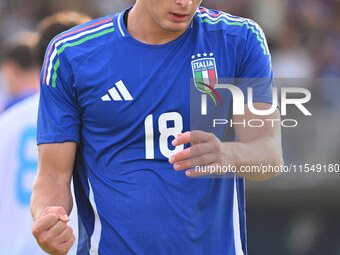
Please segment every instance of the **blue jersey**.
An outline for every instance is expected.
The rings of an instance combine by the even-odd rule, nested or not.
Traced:
[[[73,141],[78,143],[74,174],[74,182],[79,218],[79,232],[78,254],[246,254],[244,183],[242,178],[204,179],[194,179],[186,177],[184,171],[175,172],[167,159],[184,147],[173,147],[170,142],[179,133],[194,129],[190,124],[190,85],[199,93],[200,79],[213,86],[219,77],[235,78],[272,77],[270,57],[263,33],[255,22],[220,12],[199,8],[187,30],[179,38],[164,45],[149,45],[139,42],[130,36],[124,24],[123,16],[125,12],[95,20],[72,29],[58,36],[51,42],[46,55],[41,78],[41,92],[37,134],[38,144]],[[254,101],[271,103],[271,84],[266,83],[254,87]],[[230,98],[226,97],[223,109],[219,108],[226,117],[230,109]],[[216,132],[221,140],[225,134],[225,126]],[[239,82],[238,87],[245,91],[248,85]]]

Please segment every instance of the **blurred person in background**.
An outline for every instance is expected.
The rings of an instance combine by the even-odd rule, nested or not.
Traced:
[[[31,227],[33,223],[29,206],[33,180],[36,173],[37,165],[36,127],[38,106],[39,94],[35,94],[24,100],[18,103],[0,116],[0,206],[0,227],[1,225],[0,240],[1,254],[16,255],[28,254],[32,255],[45,254],[39,247],[31,233]],[[46,48],[54,36],[70,28],[90,20],[88,16],[73,12],[71,13],[60,13],[47,18],[42,21],[39,26],[39,32],[40,36],[37,49],[35,53],[40,64],[42,64]],[[70,217],[70,226],[77,232],[77,214],[75,209]],[[74,247],[69,254],[76,254],[76,247]],[[26,58],[31,57],[28,54]]]
[[[38,36],[36,33],[23,32],[17,35],[14,39],[9,41],[5,47],[3,55],[3,59],[1,64],[1,68],[6,84],[5,86],[6,94],[5,110],[11,107],[15,104],[37,92],[39,88],[40,67],[39,66],[35,51],[37,46]]]
[[[43,19],[56,13],[64,11],[76,11],[88,14],[92,16],[97,16],[98,12],[96,6],[99,2],[98,0],[95,4],[93,0],[71,0],[73,1],[65,0],[32,0],[28,1],[20,0],[12,1],[14,0],[0,0],[0,44],[3,39],[11,36],[21,30],[34,30],[39,22]]]
[[[315,73],[315,66],[311,55],[305,47],[301,44],[300,37],[299,33],[294,24],[288,24],[283,28],[283,32],[280,36],[278,44],[278,48],[274,51],[272,55],[273,61],[273,67],[275,71],[274,76],[276,78],[302,78],[313,77]],[[285,86],[289,85],[288,82]]]
[[[113,12],[111,11],[113,10],[117,11],[121,11],[134,4],[134,0],[114,0],[116,1],[108,0],[103,0],[99,1],[95,0],[90,0],[93,4],[99,10],[102,15],[108,15]]]

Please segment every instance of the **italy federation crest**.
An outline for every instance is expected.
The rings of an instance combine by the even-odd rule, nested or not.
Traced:
[[[210,57],[206,57],[208,54],[204,53],[203,58],[199,58],[203,55],[201,54],[193,55],[192,58],[197,58],[199,59],[192,60],[191,63],[195,85],[198,90],[205,93],[208,91],[210,92],[211,90],[209,87],[215,88],[214,87],[218,82],[218,78],[216,66],[215,58],[212,57],[213,53],[209,54]]]

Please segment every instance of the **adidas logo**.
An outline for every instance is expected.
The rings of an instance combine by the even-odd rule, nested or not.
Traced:
[[[131,95],[124,84],[122,80],[121,80],[114,84],[116,85],[109,90],[108,89],[108,94],[104,95],[101,99],[103,100],[101,101],[132,101],[133,99]]]

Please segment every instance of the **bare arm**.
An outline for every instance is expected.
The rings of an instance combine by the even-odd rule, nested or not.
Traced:
[[[176,146],[190,142],[192,146],[172,156],[169,160],[174,166],[175,170],[182,170],[202,165],[213,166],[226,166],[230,165],[235,166],[238,170],[237,174],[243,177],[253,180],[262,180],[274,177],[278,174],[274,172],[261,173],[253,172],[244,173],[240,171],[241,166],[254,166],[267,165],[278,166],[283,164],[281,145],[281,132],[280,123],[276,121],[273,126],[271,121],[265,121],[265,119],[280,119],[279,110],[268,116],[260,116],[252,114],[246,106],[245,116],[234,116],[233,122],[247,122],[252,119],[261,119],[265,123],[263,127],[249,127],[246,123],[245,127],[242,125],[234,125],[239,142],[222,142],[213,134],[200,131],[194,131],[181,134],[173,141],[173,145]],[[206,173],[198,172],[194,169],[185,171],[187,175],[193,177],[208,174]],[[261,110],[268,109],[271,105],[264,103],[254,103],[255,108]]]
[[[66,225],[69,220],[68,216],[72,209],[73,204],[70,186],[76,150],[76,143],[72,142],[57,144],[43,144],[38,147],[39,152],[38,171],[33,187],[33,191],[31,199],[31,210],[34,221],[32,232],[42,249],[51,254],[66,254],[73,244],[75,239],[72,228]]]
[[[38,146],[39,152],[38,172],[33,187],[33,191],[31,201],[31,211],[34,219],[38,218],[46,207],[53,206],[61,206],[65,208],[67,214],[70,214],[73,204],[70,186],[76,149],[76,143],[68,142],[69,143],[55,144],[43,144]]]
[[[247,122],[252,119],[257,119],[261,120],[265,123],[263,127],[251,127],[246,124],[246,127],[236,124],[235,129],[239,142],[235,143],[224,143],[230,152],[232,161],[231,164],[236,166],[238,169],[241,166],[259,166],[264,165],[279,166],[283,164],[281,141],[281,124],[277,121],[272,122],[270,121],[265,121],[265,119],[280,119],[280,115],[278,109],[272,114],[268,116],[261,116],[255,115],[249,111],[248,107],[245,107],[245,116],[234,116],[233,118],[234,122],[242,122],[244,119]],[[259,180],[268,179],[277,176],[276,172],[268,172],[264,174],[260,173],[245,173],[239,172],[238,175],[253,180]],[[264,103],[255,103],[254,105],[257,110],[267,110],[271,105]]]

